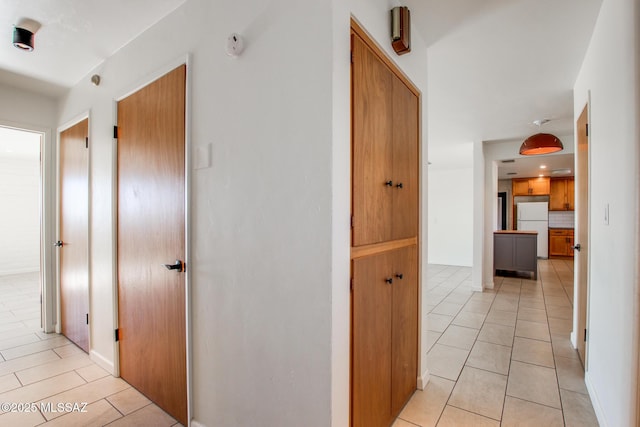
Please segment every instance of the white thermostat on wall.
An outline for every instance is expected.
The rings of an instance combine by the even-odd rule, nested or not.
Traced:
[[[226,51],[228,55],[232,57],[236,57],[240,55],[244,48],[244,43],[242,37],[236,33],[232,33],[227,40],[226,47]]]

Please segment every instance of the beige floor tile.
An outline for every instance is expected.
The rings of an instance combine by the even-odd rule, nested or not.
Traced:
[[[40,425],[46,421],[39,411],[34,412],[15,412],[5,413],[0,415],[0,425],[10,427],[28,427]]]
[[[472,348],[479,331],[476,329],[458,326],[454,325],[450,325],[438,340],[438,344],[450,346],[468,350]]]
[[[497,324],[485,323],[480,332],[477,339],[480,341],[507,346],[512,346],[515,331],[515,327]]]
[[[14,374],[8,374],[0,377],[0,393],[2,393],[18,388],[22,386]]]
[[[501,427],[564,427],[563,414],[561,410],[511,397],[506,396]]]
[[[516,326],[515,332],[515,336],[526,338],[541,340],[550,342],[550,337],[548,325],[539,323],[521,320],[518,320]]]
[[[459,379],[455,386],[448,403],[449,405],[491,418],[500,421],[502,412],[507,380],[506,376],[470,367],[465,367],[461,374]]]
[[[90,382],[95,380],[109,375],[110,374],[97,365],[95,364],[81,368],[75,370],[85,381]]]
[[[576,359],[580,357],[579,356],[577,350],[573,348],[569,336],[563,335],[556,335],[552,334],[552,344],[554,356],[559,357],[572,358]]]
[[[81,349],[74,344],[70,344],[63,346],[53,349],[59,356],[63,358],[84,354],[86,355],[86,353]]]
[[[455,316],[462,308],[464,304],[444,302],[444,301],[435,307],[432,311],[432,313],[437,314],[449,316]]]
[[[478,301],[471,299],[465,305],[461,311],[464,313],[475,313],[479,314],[486,315],[490,309],[492,302],[490,301]]]
[[[598,427],[599,425],[592,406],[589,396],[581,393],[577,393],[567,390],[561,390],[562,401],[566,426],[567,427]]]
[[[435,376],[431,376],[429,381],[424,391],[416,391],[401,413],[399,418],[422,427],[431,427],[435,426],[443,411],[447,401],[456,382]]]
[[[555,370],[550,368],[524,363],[516,361],[512,361],[509,375],[509,379],[507,389],[507,395],[525,400],[560,409],[560,402],[558,386]]]
[[[151,401],[138,391],[132,387],[128,388],[110,396],[107,399],[118,411],[125,415],[133,412],[151,403]]]
[[[473,291],[461,290],[460,289],[454,291],[447,296],[444,301],[450,303],[462,304],[463,305],[467,303],[473,294]]]
[[[87,355],[83,353],[80,355],[52,361],[41,365],[17,372],[16,375],[22,384],[26,385],[67,372],[80,368],[92,365],[93,363]]]
[[[570,307],[565,307],[549,306],[548,311],[547,309],[547,314],[549,318],[557,318],[561,319],[572,320],[573,316],[573,309]]]
[[[23,324],[19,323],[20,324],[14,324],[14,327],[0,332],[0,341],[3,341],[23,336],[30,335],[35,332],[25,327]],[[39,334],[35,331],[36,335]]]
[[[540,294],[540,298],[533,298],[529,296],[521,296],[519,303],[520,309],[525,308],[541,309],[544,310],[545,306],[544,299],[542,298],[542,294]]]
[[[504,375],[508,375],[509,371],[511,352],[511,348],[505,346],[479,341],[477,341],[474,345],[465,365],[497,373]]]
[[[431,374],[455,381],[457,380],[470,351],[439,344],[435,344],[429,352],[427,356],[427,368]]]
[[[110,424],[110,427],[134,426],[139,427],[168,427],[172,426],[177,422],[172,417],[155,405],[148,405]]]
[[[448,316],[430,313],[427,317],[427,326],[428,330],[443,333],[449,325],[453,319],[453,316]]]
[[[392,426],[393,427],[416,427],[416,424],[410,423],[399,418],[397,418]]]
[[[520,307],[518,311],[517,319],[520,320],[530,321],[534,322],[547,324],[547,317],[545,309],[539,310],[541,309],[532,308]]]
[[[104,399],[91,404],[85,408],[86,412],[71,412],[47,422],[42,426],[51,427],[75,427],[104,426],[123,417],[121,414]],[[129,424],[132,426],[135,424]]]
[[[480,329],[483,323],[486,316],[487,315],[479,313],[464,311],[466,307],[458,314],[452,322],[453,325],[462,326],[470,328]]]
[[[552,347],[550,342],[529,339],[527,338],[515,337],[513,349],[512,359],[522,362],[553,368],[555,367]]]
[[[29,333],[29,334],[16,337],[0,341],[0,352],[11,348],[20,346],[40,341],[39,337],[34,333]]]
[[[110,376],[80,386],[52,396],[40,401],[43,403],[51,403],[54,407],[60,403],[92,403],[129,388],[131,386],[121,379]],[[63,414],[56,412],[44,412],[43,415],[49,420],[57,417]]]
[[[494,300],[496,295],[495,292],[489,289],[485,289],[485,291],[483,292],[474,292],[474,293],[470,299],[470,302],[479,302],[492,303]]]
[[[74,372],[67,373],[10,391],[0,394],[0,402],[35,402],[60,393],[86,383],[81,377]]]
[[[517,312],[518,308],[518,298],[504,298],[502,294],[499,294],[494,301],[492,306],[492,310],[498,310],[512,312]]]
[[[509,311],[497,310],[492,307],[487,316],[484,323],[493,323],[508,326],[516,326],[517,311]]]
[[[568,336],[571,332],[573,328],[572,319],[549,318],[549,329],[552,334],[561,335],[566,335]]]
[[[571,307],[571,304],[569,300],[566,296],[545,296],[545,302],[547,306],[548,307],[552,306],[563,307]]]
[[[582,365],[579,359],[572,358],[556,357],[556,366],[558,381],[560,388],[584,394],[588,393],[584,380],[584,373]]]
[[[58,355],[51,350],[41,352],[22,357],[12,360],[0,363],[0,375],[3,375],[19,371],[43,364],[51,361],[60,359]]]
[[[485,427],[500,427],[500,423],[498,421],[488,418],[451,406],[447,406],[444,411],[437,425],[439,427],[458,427],[462,426]]]
[[[16,347],[1,351],[3,357],[7,360],[14,359],[22,356],[41,352],[45,350],[51,349],[65,345],[67,345],[71,342],[66,338],[62,336],[57,336],[57,337],[44,341],[40,341]]]

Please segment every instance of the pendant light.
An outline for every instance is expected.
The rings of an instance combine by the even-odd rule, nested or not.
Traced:
[[[562,142],[554,135],[547,133],[537,133],[524,140],[520,148],[519,153],[522,155],[537,155],[548,154],[560,151],[564,149]],[[550,121],[549,119],[535,120],[533,123],[539,127],[544,124]]]

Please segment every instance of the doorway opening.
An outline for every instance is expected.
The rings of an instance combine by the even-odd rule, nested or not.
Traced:
[[[43,133],[8,127],[0,126],[0,197],[3,201],[4,209],[0,210],[0,232],[3,237],[3,245],[0,246],[0,313],[3,327],[1,331],[24,332],[22,336],[36,338],[32,335],[43,330],[43,302],[42,221],[42,183],[41,151],[43,139]]]

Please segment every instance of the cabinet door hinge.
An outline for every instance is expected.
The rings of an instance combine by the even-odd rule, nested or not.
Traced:
[[[588,123],[586,124],[585,125],[586,136],[589,136],[589,124]]]
[[[116,139],[118,138],[118,126],[114,126],[113,131],[113,138]]]
[[[90,314],[86,313],[86,323],[88,326],[89,322],[89,315]]]
[[[587,335],[588,337],[587,330],[585,327],[584,332],[584,340],[586,343],[587,339]]]
[[[350,220],[350,226],[353,230],[354,226],[354,217],[355,216],[351,215]]]
[[[353,65],[354,61],[353,50],[352,52],[351,50],[350,55],[350,61]]]
[[[119,332],[119,328],[117,329],[115,329],[115,340],[117,343],[120,339]]]
[[[89,139],[87,136],[85,139],[85,148],[87,148],[88,150]]]
[[[353,278],[350,278],[350,290],[352,293],[353,289],[353,282],[354,282]]]

